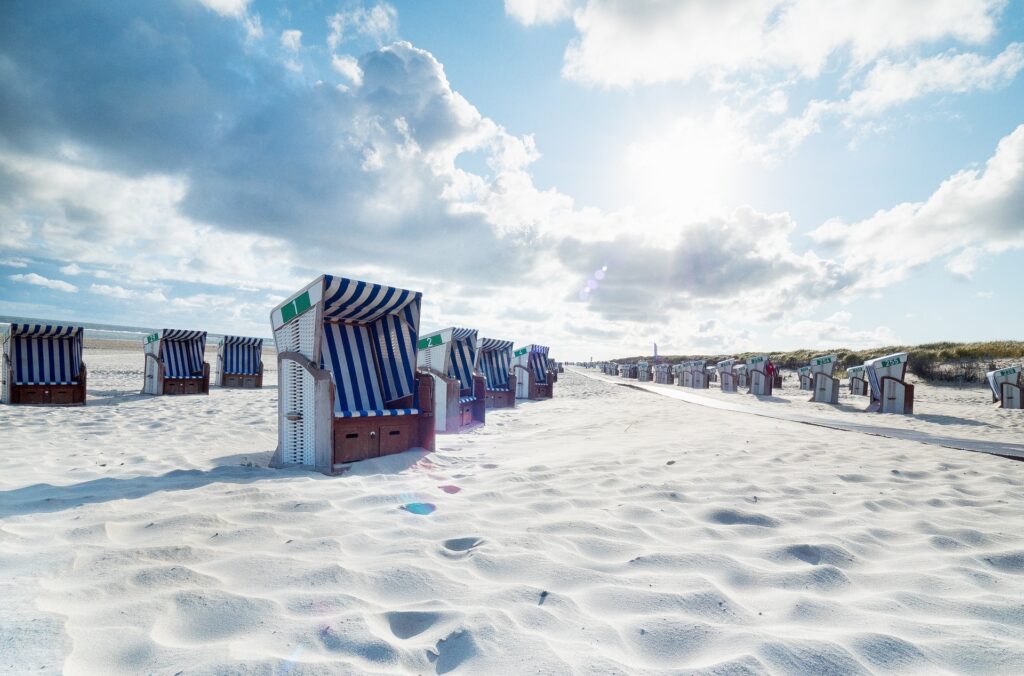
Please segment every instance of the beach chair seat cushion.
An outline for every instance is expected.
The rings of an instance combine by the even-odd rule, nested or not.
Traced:
[[[419,414],[419,409],[411,408],[405,409],[381,409],[365,410],[343,411],[334,410],[334,416],[340,418],[377,417],[388,417],[410,415],[415,415]]]

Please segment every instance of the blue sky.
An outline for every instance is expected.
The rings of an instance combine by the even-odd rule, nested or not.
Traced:
[[[269,309],[322,271],[423,290],[425,330],[451,325],[477,326],[485,335],[548,344],[565,358],[639,353],[656,340],[663,354],[1020,338],[1024,331],[1016,290],[1024,246],[1024,3],[995,0],[672,2],[601,0],[414,2],[182,0],[159,4],[116,1],[68,4],[12,1],[0,12],[0,238],[0,314],[267,335]]]

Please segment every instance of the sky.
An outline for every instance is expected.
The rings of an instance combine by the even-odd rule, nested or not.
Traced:
[[[553,357],[570,360],[645,354],[700,354],[1024,338],[1020,282],[1024,258],[1024,2],[1000,0],[440,0],[429,2],[226,0],[39,2],[12,0],[0,4],[0,315],[269,336],[271,309],[323,272],[423,291],[422,331],[465,325],[491,337],[551,346]]]

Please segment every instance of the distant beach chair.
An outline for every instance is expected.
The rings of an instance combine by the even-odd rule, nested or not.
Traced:
[[[865,368],[862,364],[861,366],[854,366],[847,368],[847,374],[849,381],[849,390],[851,395],[856,396],[867,396],[869,392]]]
[[[800,384],[799,389],[808,391],[813,390],[813,379],[811,373],[811,366],[809,365],[798,367],[797,372]]]
[[[144,345],[145,363],[145,377],[142,393],[154,395],[180,395],[209,394],[210,378],[210,366],[205,360],[205,351],[207,332],[193,330],[163,329],[148,336]]]
[[[481,338],[478,346],[476,371],[483,374],[486,382],[486,390],[485,403],[486,408],[510,408],[515,406],[515,377],[511,372],[511,366],[514,342],[487,338]]]
[[[737,361],[734,359],[727,359],[717,363],[717,371],[721,380],[720,390],[724,392],[736,392],[739,385],[739,379],[736,370]]]
[[[717,365],[708,365],[705,370],[706,376],[709,383],[714,382],[718,383],[720,379]]]
[[[443,433],[456,433],[485,423],[486,393],[485,376],[475,374],[474,370],[477,358],[478,331],[473,329],[451,327],[420,337],[418,344],[417,366],[419,373],[428,373],[434,380],[434,409],[435,431]]]
[[[709,377],[705,360],[690,360],[679,364],[677,380],[677,385],[697,389],[707,389],[709,386]]]
[[[220,387],[229,388],[258,389],[262,388],[264,368],[262,356],[263,339],[234,336],[225,336],[218,342],[217,365],[215,384]]]
[[[840,382],[832,375],[838,358],[835,354],[812,358],[809,365],[813,392],[810,401],[831,404],[838,404]]]
[[[912,414],[914,403],[914,386],[905,382],[906,373],[909,357],[909,353],[899,353],[868,360],[864,364],[870,386],[871,402],[867,411],[902,414]]]
[[[536,345],[529,345],[513,351],[513,373],[516,377],[516,397],[520,399],[544,399],[553,397],[553,387],[550,376],[547,359],[549,348],[544,346]]]
[[[1024,388],[1024,366],[1019,365],[987,372],[987,377],[993,396],[993,403],[998,403],[1001,408],[1012,409],[1024,409],[1024,396],[1022,396],[1022,388]]]
[[[666,363],[660,363],[655,365],[654,370],[654,381],[659,384],[673,384],[674,380],[672,366]]]
[[[13,323],[3,329],[3,348],[2,389],[0,400],[8,404],[56,405],[85,405],[87,368],[82,360],[84,328],[79,326],[27,324]]]
[[[733,367],[733,370],[736,375],[737,381],[737,388],[744,388],[748,387],[748,379],[747,364],[738,361]]]
[[[275,467],[301,465],[329,475],[344,470],[346,463],[402,452],[417,447],[434,450],[434,380],[429,374],[416,372],[421,293],[329,275],[323,275],[273,310],[270,317],[277,351],[279,382],[279,443],[270,464]]]
[[[767,355],[759,355],[749,358],[746,364],[748,381],[749,393],[760,396],[771,396],[773,392],[774,382],[774,378],[769,376],[767,372],[767,368],[769,360]]]
[[[641,361],[636,364],[637,373],[636,377],[639,382],[650,382],[652,378],[651,373],[651,368],[649,363],[645,361]]]

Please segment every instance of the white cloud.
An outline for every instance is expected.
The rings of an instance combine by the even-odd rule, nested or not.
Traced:
[[[13,281],[34,285],[65,292],[78,292],[78,287],[62,280],[51,279],[42,276],[36,273],[28,273],[26,274],[20,274],[10,275],[8,278]]]
[[[286,50],[292,52],[298,52],[301,48],[302,31],[300,30],[291,29],[282,31],[280,38],[280,45]]]
[[[3,259],[0,259],[0,266],[3,266],[15,268],[24,268],[28,267],[30,261],[28,259],[20,258],[7,258]]]
[[[570,78],[613,87],[674,81],[684,82],[699,76],[714,80],[734,73],[780,71],[802,78],[816,78],[833,55],[845,50],[854,64],[868,64],[884,54],[898,53],[914,46],[952,40],[973,44],[982,43],[991,37],[1005,0],[906,0],[895,4],[889,0],[841,0],[825,3],[815,0],[764,0],[753,3],[739,0],[639,3],[628,0],[590,0],[573,15],[579,36],[566,49],[564,72]]]
[[[984,169],[969,169],[958,172],[943,182],[929,198],[922,202],[901,204],[858,222],[849,224],[837,219],[825,223],[810,234],[815,242],[835,248],[843,258],[847,267],[864,271],[859,286],[866,288],[882,288],[903,279],[911,268],[951,254],[957,254],[946,264],[951,273],[968,278],[985,255],[1024,247],[1024,231],[1021,227],[1021,215],[1024,211],[1024,124],[1000,141],[994,154],[986,163]]]
[[[359,87],[362,83],[363,77],[363,73],[357,61],[354,57],[347,55],[332,55],[331,60],[331,65],[334,71],[346,77],[353,85]]]
[[[85,270],[75,263],[71,263],[60,268],[60,273],[70,276],[76,276],[83,273]]]
[[[92,284],[89,289],[90,292],[97,294],[119,299],[127,299],[135,297],[136,293],[133,291],[117,285],[110,285]]]
[[[896,345],[901,343],[897,334],[887,326],[880,325],[872,328],[861,325],[854,325],[852,315],[848,312],[841,311],[821,320],[805,319],[782,322],[774,334],[790,343],[812,348],[824,350],[841,347],[860,349]]]
[[[198,2],[221,16],[232,18],[240,19],[245,16],[251,0],[198,0]]]
[[[362,37],[368,38],[380,44],[393,39],[397,33],[397,10],[385,2],[368,9],[361,6],[350,10],[337,13],[327,18],[329,29],[328,44],[331,49],[335,49],[347,41]]]
[[[522,24],[528,26],[536,24],[550,24],[571,16],[573,8],[577,4],[575,0],[505,0],[504,5],[506,14]]]
[[[1024,66],[1024,43],[1010,43],[1003,52],[990,59],[978,54],[949,52],[931,57],[914,59],[899,63],[892,63],[887,60],[880,60],[866,76],[862,87],[853,93],[842,107],[842,111],[853,117],[876,116],[899,104],[931,93],[964,93],[976,90],[986,90],[1010,82]]]

